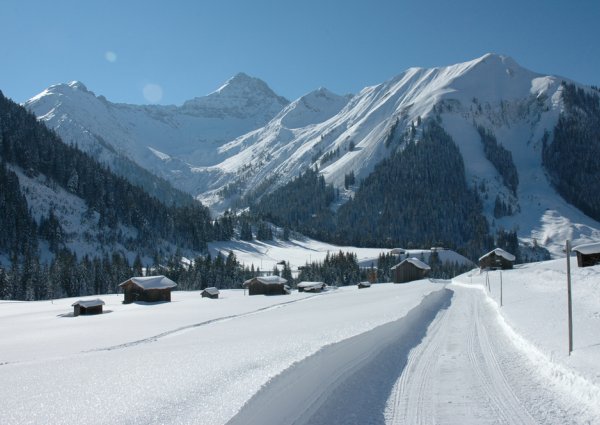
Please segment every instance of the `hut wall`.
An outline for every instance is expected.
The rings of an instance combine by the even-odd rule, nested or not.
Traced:
[[[394,271],[394,283],[403,283],[422,279],[426,277],[429,271],[418,268],[409,262],[405,262],[397,267]]]
[[[284,284],[264,284],[258,281],[254,281],[249,284],[249,295],[285,295]]]
[[[124,304],[127,304],[138,301],[149,302],[171,302],[171,288],[159,289],[144,290],[133,284],[129,284],[124,287]]]
[[[75,305],[74,308],[74,315],[75,317],[80,315],[81,314],[81,310],[80,305]]]
[[[577,259],[578,267],[584,267],[593,266],[597,264],[600,264],[600,253],[588,254],[581,254],[580,252],[576,252],[577,256]]]
[[[81,315],[89,315],[102,314],[103,310],[103,306],[101,305],[97,305],[99,306],[85,307],[81,307]]]
[[[202,297],[204,297],[212,299],[218,299],[218,294],[211,294],[207,292],[203,291],[201,294]]]
[[[504,270],[513,268],[513,262],[505,259],[504,257],[495,255],[495,253],[493,253],[481,259],[479,263],[479,267],[483,269],[487,268],[494,269],[500,269]]]

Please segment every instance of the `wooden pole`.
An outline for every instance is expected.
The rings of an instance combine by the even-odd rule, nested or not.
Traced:
[[[568,307],[568,323],[569,345],[569,357],[573,349],[573,337],[572,314],[572,301],[571,282],[570,259],[571,246],[570,245],[570,240],[567,240],[566,243],[567,269],[567,285]]]

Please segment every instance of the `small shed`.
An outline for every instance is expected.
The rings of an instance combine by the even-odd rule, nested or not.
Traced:
[[[159,276],[137,277],[133,277],[118,285],[123,289],[125,295],[123,303],[127,304],[138,301],[149,302],[171,302],[171,290],[178,285],[167,277],[161,275]]]
[[[319,282],[303,281],[297,284],[298,293],[299,292],[313,292],[317,293],[320,292],[325,289],[326,285],[324,282]]]
[[[593,243],[578,245],[571,250],[577,253],[577,259],[578,267],[586,267],[595,265],[600,264],[600,242]]]
[[[390,269],[392,276],[393,283],[403,283],[423,279],[428,275],[431,269],[428,265],[415,257],[411,257],[404,260]]]
[[[71,305],[74,307],[74,316],[85,315],[94,315],[103,313],[103,305],[105,305],[104,301],[100,299],[95,299],[91,300],[79,300]]]
[[[367,281],[362,281],[364,282],[359,282],[357,285],[358,289],[370,288],[371,287],[371,283]]]
[[[260,276],[249,279],[241,285],[249,290],[249,295],[283,295],[290,294],[290,288],[286,284],[287,280],[279,276]]]
[[[204,299],[204,297],[214,299],[218,299],[219,297],[219,290],[215,287],[207,287],[209,288],[205,288],[201,293],[201,295]]]
[[[514,262],[516,258],[515,256],[500,248],[496,248],[483,256],[479,258],[479,267],[482,269],[499,269],[503,270],[508,269],[512,269]]]

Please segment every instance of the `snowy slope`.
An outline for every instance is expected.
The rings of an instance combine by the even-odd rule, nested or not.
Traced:
[[[564,258],[503,271],[503,307],[499,306],[499,272],[490,272],[491,294],[484,288],[485,276],[477,270],[446,283],[419,281],[401,285],[377,284],[368,289],[346,287],[318,294],[297,293],[287,296],[245,296],[242,290],[222,290],[220,300],[201,298],[199,292],[173,292],[171,303],[121,305],[122,295],[99,296],[106,302],[103,315],[71,317],[73,298],[34,302],[0,302],[0,391],[2,423],[142,423],[223,424],[228,422],[245,424],[418,423],[492,424],[497,423],[591,424],[600,421],[600,370],[598,364],[600,305],[598,289],[599,266],[580,269],[573,266],[575,348],[571,356],[566,355]]]

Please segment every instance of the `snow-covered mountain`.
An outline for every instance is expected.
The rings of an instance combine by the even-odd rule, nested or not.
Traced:
[[[28,101],[24,105],[49,126],[55,129],[66,143],[73,143],[113,168],[120,158],[128,158],[144,168],[170,181],[180,188],[191,193],[199,191],[190,172],[190,163],[195,166],[212,165],[225,158],[217,151],[221,145],[243,134],[265,125],[290,102],[275,94],[263,81],[241,73],[228,80],[222,87],[209,95],[192,99],[179,106],[146,105],[142,106],[111,103],[102,96],[97,96],[80,82],[75,81],[50,87]],[[133,170],[127,178],[136,178]]]
[[[27,102],[26,106],[60,134],[68,142],[77,142],[82,148],[108,157],[116,152],[125,155],[144,167],[170,180],[175,186],[191,193],[218,211],[227,207],[235,200],[257,189],[267,191],[286,183],[308,167],[318,166],[326,181],[341,189],[342,200],[351,197],[356,186],[344,189],[345,176],[353,171],[357,182],[369,175],[380,161],[402,148],[409,138],[418,139],[422,121],[436,119],[458,145],[464,160],[468,183],[479,189],[491,228],[517,229],[522,242],[545,246],[555,255],[560,254],[565,239],[570,238],[581,243],[600,238],[600,225],[563,200],[552,187],[542,166],[542,140],[552,133],[563,107],[561,77],[544,75],[527,70],[507,56],[488,54],[468,62],[440,68],[412,68],[384,83],[366,88],[354,96],[338,96],[322,88],[291,103],[273,93],[262,81],[238,74],[213,94],[187,102],[182,106],[138,106],[114,104],[94,95],[79,83],[54,86]],[[520,181],[515,190],[507,187],[497,169],[486,157],[478,127],[486,128],[511,155]],[[514,214],[496,219],[493,213],[496,198],[510,206]]]

